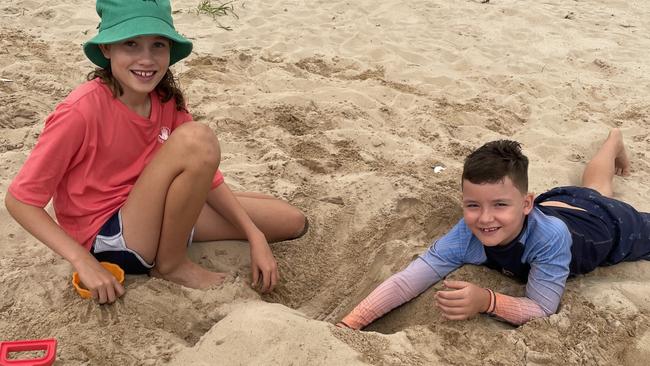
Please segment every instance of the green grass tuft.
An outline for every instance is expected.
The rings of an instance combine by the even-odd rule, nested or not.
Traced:
[[[234,9],[234,0],[223,3],[213,3],[212,0],[202,0],[197,7],[197,15],[206,14],[211,16],[217,23],[218,27],[228,31],[232,31],[232,27],[222,25],[217,19],[219,17],[226,16],[230,15],[238,19],[239,18]]]

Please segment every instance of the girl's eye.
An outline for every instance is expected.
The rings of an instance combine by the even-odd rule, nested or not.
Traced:
[[[136,43],[134,41],[130,40],[126,41],[123,43],[128,47],[132,47],[136,45]]]
[[[500,207],[506,207],[509,205],[506,203],[500,202],[495,204],[497,205],[495,206]]]
[[[164,42],[156,42],[155,44],[154,42],[154,47],[159,48],[163,48],[167,47],[167,44]]]
[[[479,206],[476,204],[467,204],[466,203],[465,208],[475,208]]]

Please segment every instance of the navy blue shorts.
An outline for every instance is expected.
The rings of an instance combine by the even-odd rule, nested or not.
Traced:
[[[119,210],[109,218],[96,237],[91,250],[91,254],[99,261],[111,262],[119,266],[128,274],[148,274],[153,265],[148,263],[136,252],[127,247],[122,234],[122,224],[121,213]]]
[[[555,188],[538,196],[535,200],[536,204],[548,201],[559,201],[584,210],[538,205],[539,209],[545,214],[557,217],[567,225],[572,237],[572,259],[570,267],[571,274],[580,274],[589,272],[599,266],[605,266],[627,261],[645,259],[650,260],[650,214],[639,212],[627,203],[604,196],[592,189],[584,187],[567,186]]]

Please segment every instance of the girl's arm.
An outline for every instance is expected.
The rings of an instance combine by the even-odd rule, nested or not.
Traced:
[[[262,292],[268,292],[273,290],[277,283],[279,276],[278,274],[277,263],[267,242],[266,238],[262,231],[256,226],[227,185],[222,183],[208,193],[207,201],[210,206],[234,226],[243,232],[247,238],[250,244],[251,258],[251,266],[253,281],[253,286],[259,286]]]
[[[361,329],[368,325],[391,310],[409,301],[418,295],[423,292],[440,279],[437,273],[421,258],[417,258],[404,270],[392,276],[385,281],[374,290],[347,315],[343,318],[339,324],[357,330]]]
[[[8,211],[16,221],[20,224],[31,234],[44,244],[70,262],[79,274],[81,282],[90,290],[94,298],[100,303],[113,302],[124,293],[124,289],[111,273],[106,270],[87,250],[68,235],[52,218],[43,208],[26,204],[16,199],[9,191],[5,198],[5,204]]]

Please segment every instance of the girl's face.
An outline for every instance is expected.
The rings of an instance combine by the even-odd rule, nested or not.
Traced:
[[[170,60],[170,41],[165,37],[153,35],[155,36],[140,36],[115,43],[100,45],[100,49],[106,58],[110,60],[112,74],[119,82],[125,93],[118,99],[125,100],[136,100],[147,96],[157,85],[167,72]]]

